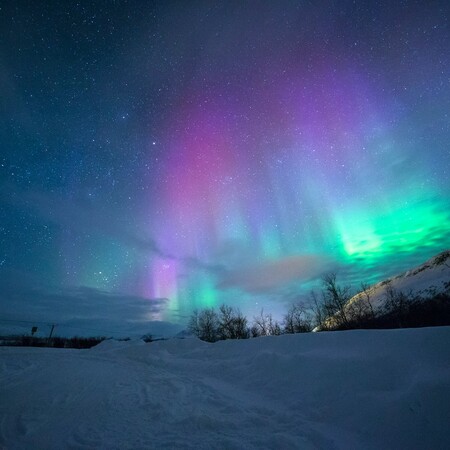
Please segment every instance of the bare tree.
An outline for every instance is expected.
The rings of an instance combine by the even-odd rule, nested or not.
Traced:
[[[234,318],[233,325],[235,326],[233,327],[234,331],[234,338],[237,339],[245,339],[249,338],[250,333],[248,328],[247,319],[238,309]]]
[[[188,325],[188,329],[195,335],[200,339],[209,342],[214,342],[218,340],[218,329],[219,325],[217,313],[211,308],[207,309],[204,309],[200,311],[195,310],[191,316]]]
[[[337,284],[336,278],[336,274],[332,273],[331,274],[325,275],[322,280],[323,284],[323,304],[328,317],[333,319],[338,327],[348,328],[349,324],[349,318],[346,309],[347,301],[351,298],[349,286],[341,287]]]
[[[233,308],[224,304],[220,306],[218,316],[218,329],[219,339],[225,340],[226,339],[231,339],[233,334]]]
[[[290,334],[297,333],[307,332],[311,331],[311,319],[307,314],[304,305],[299,303],[297,304],[292,304],[289,308],[283,319],[284,333]]]
[[[254,338],[261,336],[260,332],[260,328],[254,323],[253,323],[249,330],[250,334],[251,337]]]
[[[311,307],[313,315],[314,326],[320,331],[327,329],[326,319],[327,315],[323,303],[318,298],[317,293],[313,291],[310,292],[311,297]]]
[[[352,301],[347,304],[346,309],[348,316],[349,321],[351,321],[353,327],[365,326],[368,321],[372,320],[375,316],[370,297],[370,289],[368,285],[364,283],[361,283],[361,290],[358,294]]]
[[[362,282],[364,283],[361,283],[361,293],[364,299],[366,306],[368,309],[368,314],[371,318],[375,318],[375,313],[373,307],[370,296],[370,286],[366,283]]]
[[[278,321],[274,320],[272,314],[265,314],[263,308],[259,315],[254,317],[253,324],[251,329],[251,333],[253,337],[261,336],[278,335],[282,334],[282,330],[280,325]]]
[[[192,312],[192,313],[189,319],[187,327],[188,331],[198,337],[200,336],[199,314],[199,312],[197,309]]]
[[[272,319],[272,315],[269,315],[269,335],[273,335],[278,336],[282,334],[282,328],[278,321]]]
[[[239,310],[226,305],[222,305],[219,309],[218,318],[218,333],[220,339],[244,339],[249,337],[249,331],[247,327],[247,320]]]
[[[263,308],[258,316],[254,316],[253,320],[253,324],[251,330],[253,336],[255,337],[268,335],[268,330],[267,319],[264,313]]]
[[[411,294],[410,292],[410,297],[402,292],[399,292],[394,289],[390,283],[386,286],[385,295],[384,312],[396,318],[399,327],[402,328],[405,317],[407,314],[410,302]]]

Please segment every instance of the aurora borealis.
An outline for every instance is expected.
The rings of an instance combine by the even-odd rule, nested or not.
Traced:
[[[40,284],[40,289],[88,288],[118,296],[134,296],[159,306],[151,310],[151,319],[183,322],[194,308],[228,303],[251,315],[263,307],[277,314],[293,301],[305,299],[327,271],[334,270],[343,283],[375,282],[413,266],[450,247],[450,35],[448,2],[331,1],[185,2],[18,2],[2,5],[0,63],[2,94],[1,122],[0,277]],[[76,295],[66,299],[76,311]]]

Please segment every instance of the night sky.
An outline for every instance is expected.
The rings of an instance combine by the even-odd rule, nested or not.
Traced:
[[[306,300],[325,272],[335,270],[341,283],[376,282],[418,264],[450,246],[450,4],[446,1],[124,1],[2,1],[0,15],[0,287],[0,312],[9,319],[34,319],[102,323],[105,328],[152,319],[183,323],[193,309],[229,303],[251,317],[262,308],[280,315],[291,301]]]

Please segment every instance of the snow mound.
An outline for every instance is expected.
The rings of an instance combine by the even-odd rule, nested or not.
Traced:
[[[364,330],[269,337],[240,341],[226,341],[210,344],[194,339],[174,339],[146,344],[141,341],[107,341],[89,350],[0,347],[0,447],[10,450],[30,448],[61,449],[151,449],[172,448],[195,449],[377,449],[450,448],[448,421],[450,414],[450,327],[404,330]]]

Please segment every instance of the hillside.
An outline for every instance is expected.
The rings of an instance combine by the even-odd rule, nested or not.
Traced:
[[[89,350],[0,347],[0,448],[15,450],[29,448],[62,449],[159,449],[163,448],[200,449],[392,449],[449,449],[450,385],[450,326],[410,330],[365,330],[276,336],[240,341],[226,341],[210,344],[194,339],[161,341],[148,344],[138,341],[121,342],[107,341]]]
[[[450,251],[443,251],[419,266],[371,286],[362,286],[362,290],[348,300],[345,299],[349,288],[341,288],[334,283],[329,290],[324,293],[328,295],[323,301],[322,308],[324,318],[321,324],[316,327],[313,331],[367,328],[394,328],[432,326],[446,326],[450,324]]]
[[[375,311],[382,309],[386,299],[386,289],[389,285],[395,292],[402,292],[413,297],[419,297],[423,299],[431,298],[437,294],[450,292],[450,249],[440,253],[419,266],[403,273],[378,283],[366,290],[366,292],[361,292],[350,299],[349,306],[361,301],[365,301],[367,295],[369,295],[371,303]]]

